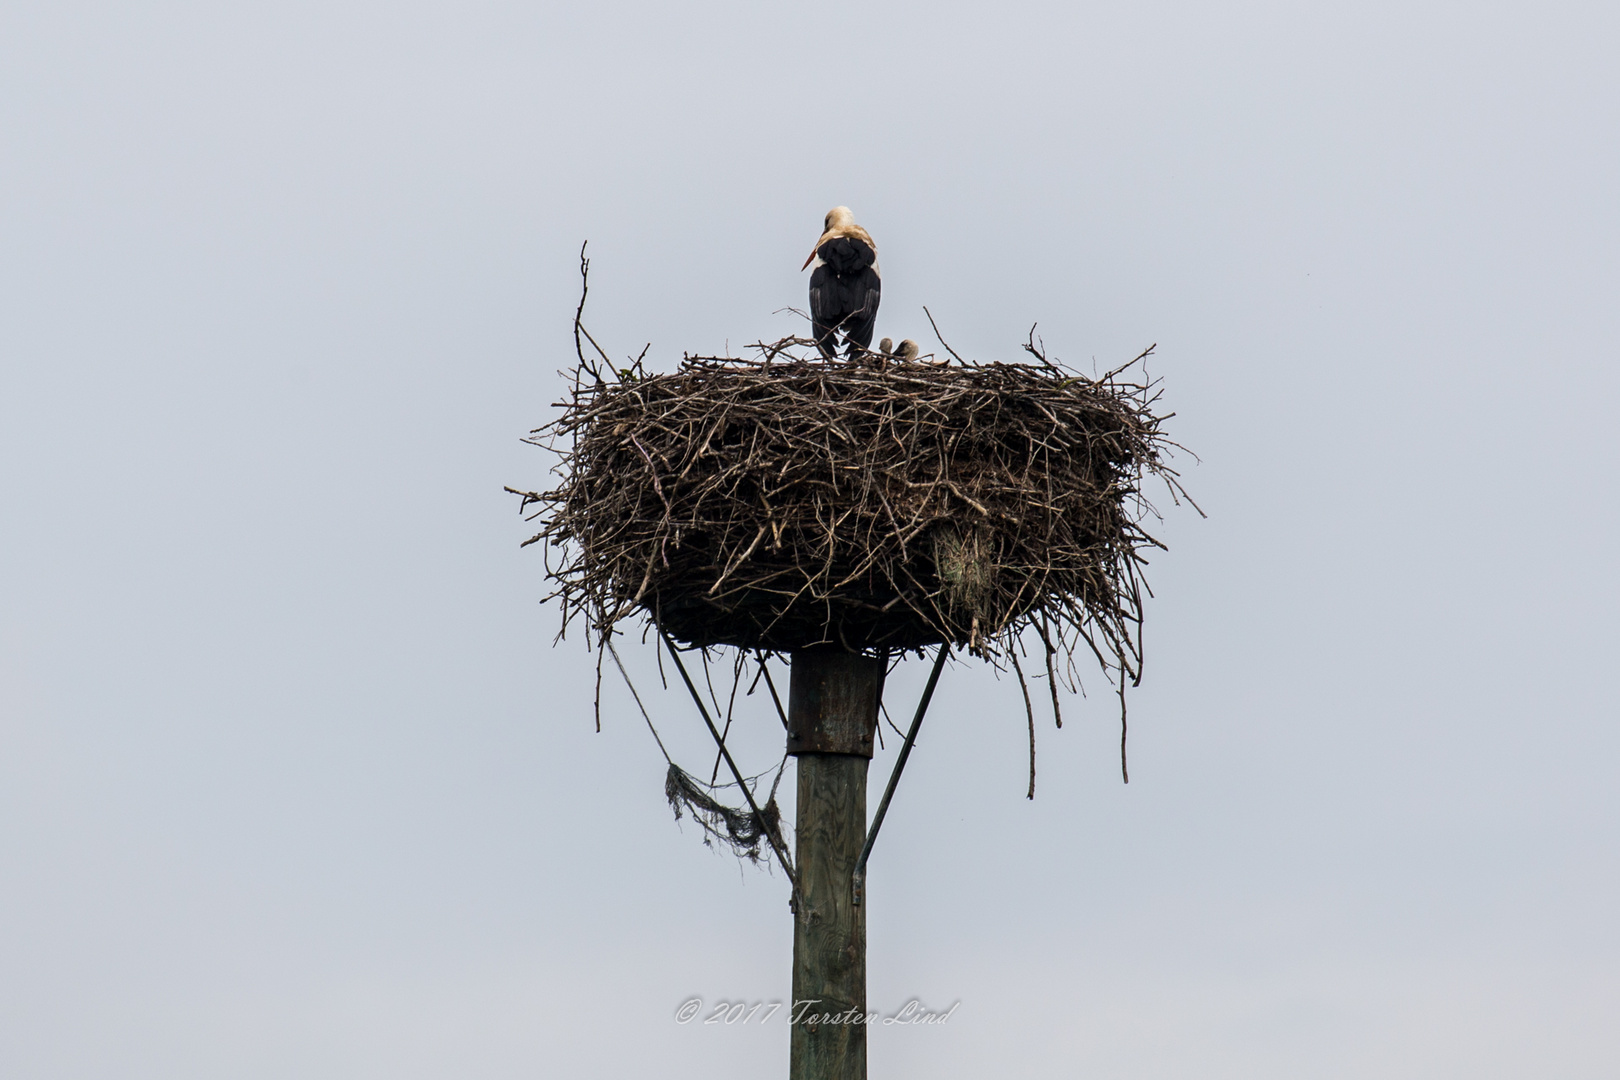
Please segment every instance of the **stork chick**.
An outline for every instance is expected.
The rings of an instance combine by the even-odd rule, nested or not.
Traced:
[[[881,293],[881,282],[875,245],[867,231],[856,224],[849,208],[840,206],[826,213],[823,232],[801,270],[814,267],[809,286],[809,303],[816,345],[829,360],[837,356],[838,337],[842,335],[848,358],[870,347]]]

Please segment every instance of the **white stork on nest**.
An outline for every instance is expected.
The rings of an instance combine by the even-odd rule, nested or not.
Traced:
[[[823,232],[802,269],[814,266],[809,287],[809,301],[815,342],[828,359],[835,358],[839,333],[847,344],[846,357],[870,348],[882,289],[875,245],[867,231],[855,223],[850,209],[839,205],[826,214]]]

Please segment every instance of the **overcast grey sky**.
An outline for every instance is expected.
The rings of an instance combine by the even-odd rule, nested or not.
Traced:
[[[874,1030],[873,1077],[1611,1077],[1620,1072],[1620,736],[1614,671],[1620,318],[1620,18],[1612,4],[957,4],[13,3],[0,6],[0,1074],[22,1078],[720,1077],[784,1073],[787,1027],[677,1025],[679,1002],[786,998],[792,937],[783,880],[708,851],[662,802],[662,760],[622,688],[609,684],[602,734],[592,733],[590,657],[575,641],[554,648],[539,559],[503,487],[544,484],[544,456],[517,440],[548,417],[568,357],[579,242],[595,255],[589,325],[615,354],[650,343],[653,365],[786,332],[807,283],[799,268],[828,206],[847,203],[878,240],[886,280],[879,335],[922,336],[925,302],[960,351],[1012,360],[1031,322],[1069,363],[1114,365],[1154,342],[1189,485],[1211,516],[1170,513],[1151,572],[1147,681],[1132,703],[1132,783],[1117,781],[1117,714],[1105,693],[1070,705],[1064,730],[1041,729],[1039,797],[1026,803],[1022,699],[975,664],[951,669],[870,871],[870,1005],[962,1003],[946,1028]],[[706,737],[686,702],[668,693],[655,712],[679,759],[702,764]],[[775,763],[781,729],[756,710],[738,737],[747,766]],[[891,681],[893,699],[912,700],[922,672]]]

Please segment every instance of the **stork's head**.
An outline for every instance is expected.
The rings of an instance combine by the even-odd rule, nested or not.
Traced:
[[[854,217],[848,207],[838,206],[827,212],[824,219],[823,239],[830,232],[836,229],[854,225]],[[806,260],[801,270],[808,268],[815,258],[821,242],[819,237],[816,246]]]
[[[824,221],[824,231],[830,231],[837,228],[853,225],[854,221],[853,215],[849,208],[844,206],[836,206],[826,214]]]

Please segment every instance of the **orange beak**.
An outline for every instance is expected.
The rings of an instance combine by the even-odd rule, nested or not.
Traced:
[[[819,249],[819,241],[817,245],[812,251],[801,268],[801,272],[809,267],[816,257]]]

